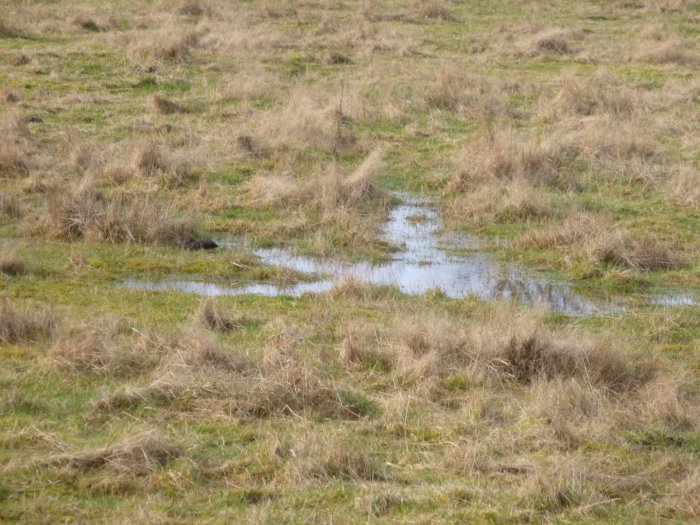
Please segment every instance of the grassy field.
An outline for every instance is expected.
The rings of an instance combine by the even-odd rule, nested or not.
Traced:
[[[696,305],[663,306],[652,299],[661,293],[700,297],[700,3],[696,0],[553,1],[165,0],[76,1],[3,0],[0,17],[0,522],[13,523],[521,523],[700,523],[700,308]],[[295,282],[306,277],[284,268],[265,266],[254,254],[256,247],[281,246],[305,255],[352,260],[387,261],[395,249],[379,233],[398,191],[428,196],[438,203],[448,233],[475,233],[492,257],[569,283],[591,300],[623,299],[628,308],[575,318],[515,303],[449,298],[438,290],[416,297],[350,280],[321,295],[203,299],[193,294],[131,290],[119,285],[126,279],[192,278],[230,285]],[[215,251],[190,250],[194,243],[211,238],[240,240]]]

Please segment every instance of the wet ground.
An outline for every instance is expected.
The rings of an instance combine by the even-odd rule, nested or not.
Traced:
[[[286,285],[267,283],[257,283],[240,286],[228,286],[205,281],[170,279],[161,281],[127,280],[122,285],[132,288],[159,291],[177,291],[205,296],[240,295],[251,294],[269,296],[299,296],[309,293],[325,293],[348,278],[376,285],[396,286],[401,292],[408,294],[420,294],[437,289],[451,298],[475,296],[485,299],[513,300],[524,304],[537,306],[574,316],[589,315],[624,309],[624,301],[594,301],[577,294],[567,283],[557,282],[548,277],[527,272],[510,264],[498,261],[488,254],[479,251],[479,241],[465,236],[453,237],[441,235],[442,221],[435,207],[428,201],[399,195],[403,202],[392,210],[382,232],[384,239],[399,247],[390,262],[378,264],[367,262],[358,263],[296,255],[292,250],[284,248],[259,249],[255,252],[264,264],[279,266],[312,276],[320,276],[317,280]],[[646,302],[667,306],[684,306],[697,304],[691,295],[675,293],[645,297]]]
[[[472,295],[487,299],[515,300],[526,304],[537,305],[571,315],[589,315],[599,310],[600,306],[574,292],[568,285],[530,274],[475,250],[464,253],[451,253],[454,247],[478,246],[477,241],[465,237],[449,238],[440,236],[442,224],[439,214],[430,203],[401,195],[403,202],[392,210],[383,228],[383,238],[400,248],[390,262],[381,264],[365,262],[356,263],[295,255],[291,250],[278,248],[260,249],[255,252],[265,264],[281,266],[305,274],[323,276],[318,280],[287,285],[259,283],[242,286],[228,286],[207,282],[174,279],[157,282],[130,279],[122,283],[128,287],[150,290],[177,291],[209,296],[253,294],[271,296],[283,295],[298,296],[308,293],[322,293],[348,278],[377,285],[393,285],[408,294],[421,294],[433,290],[440,290],[449,297],[458,298]]]

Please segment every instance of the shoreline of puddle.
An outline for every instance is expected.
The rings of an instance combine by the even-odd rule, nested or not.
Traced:
[[[499,261],[490,254],[478,251],[480,241],[465,235],[450,234],[450,239],[441,238],[442,220],[434,205],[427,199],[420,199],[403,194],[397,194],[401,202],[391,210],[387,221],[382,227],[382,238],[401,249],[392,254],[392,260],[380,263],[354,262],[298,255],[288,248],[261,248],[253,251],[263,264],[282,267],[302,274],[324,276],[317,280],[292,284],[252,283],[236,286],[229,286],[203,281],[172,278],[159,281],[127,279],[120,284],[128,288],[152,291],[175,291],[206,296],[227,296],[250,295],[299,297],[306,294],[326,293],[350,278],[373,285],[396,286],[402,293],[413,295],[439,290],[447,296],[456,299],[473,296],[488,300],[516,301],[523,304],[560,312],[570,316],[586,316],[624,311],[625,306],[606,300],[594,301],[575,292],[570,284],[528,272],[514,265]],[[697,300],[686,293],[651,296],[652,303],[668,306],[691,306],[697,304]],[[448,251],[474,247],[474,251],[465,254]]]

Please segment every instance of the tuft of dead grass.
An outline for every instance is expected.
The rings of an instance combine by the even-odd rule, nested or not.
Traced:
[[[660,43],[656,41],[640,44],[637,51],[631,58],[635,61],[658,65],[668,64],[685,65],[690,66],[700,64],[700,54],[696,51],[694,46],[690,45],[679,38],[672,38]]]
[[[548,121],[554,121],[563,116],[572,115],[590,116],[596,114],[609,114],[618,117],[626,117],[641,111],[645,108],[644,100],[640,94],[620,85],[615,79],[603,72],[581,78],[578,78],[571,74],[564,75],[561,81],[561,87],[554,99],[548,98],[540,101],[540,114]]]
[[[113,444],[100,448],[83,452],[76,452],[57,454],[49,460],[52,464],[66,465],[79,470],[105,469],[108,476],[115,476],[123,481],[148,475],[172,461],[184,455],[185,449],[161,432],[155,429],[147,429],[122,438]],[[105,482],[114,482],[105,478]]]
[[[12,253],[8,253],[0,255],[0,272],[10,276],[17,276],[25,274],[27,271],[27,266],[23,259]]]
[[[573,46],[575,41],[582,40],[583,36],[582,32],[568,30],[568,29],[554,28],[540,31],[533,35],[520,40],[516,47],[518,55],[530,57],[549,54],[558,55],[566,55],[573,52]]]
[[[150,194],[129,195],[119,190],[109,200],[89,181],[85,181],[62,193],[51,196],[44,213],[34,230],[45,235],[70,240],[83,239],[142,244],[171,244],[183,246],[189,241],[198,237],[197,227],[192,220],[175,218],[172,205],[164,204]]]
[[[680,268],[688,264],[687,258],[660,240],[650,237],[645,237],[635,242],[630,241],[623,232],[595,216],[583,213],[573,213],[561,224],[527,232],[519,239],[519,244],[526,247],[531,246],[542,248],[571,248],[582,258],[595,265],[611,264],[635,270],[666,270]]]
[[[691,168],[680,170],[680,172],[674,177],[673,193],[677,200],[684,204],[697,207],[700,206],[700,172]]]
[[[413,10],[417,17],[429,20],[456,21],[457,19],[451,12],[449,8],[449,2],[442,0],[419,0],[414,3]]]
[[[364,202],[385,198],[384,193],[376,186],[375,181],[383,166],[381,151],[375,150],[354,170],[348,174],[343,173],[336,164],[332,164],[325,173],[307,178],[292,177],[291,175],[255,176],[248,185],[248,202],[256,206],[269,206],[276,203],[291,205],[308,205],[328,213],[334,212],[341,208],[348,209],[355,209]]]
[[[9,115],[3,118],[0,122],[0,129],[3,139],[0,143],[0,176],[11,177],[26,175],[29,171],[30,163],[28,152],[29,145],[31,144],[32,138],[26,125],[18,116]]]
[[[153,33],[140,40],[133,42],[129,49],[130,57],[135,61],[142,61],[146,59],[152,59],[157,61],[186,62],[190,59],[192,48],[196,46],[200,39],[200,34],[193,32],[183,33],[177,29],[165,29]]]
[[[536,142],[515,137],[512,132],[502,131],[496,132],[488,131],[478,136],[471,145],[461,152],[456,159],[458,170],[448,184],[448,191],[469,189],[486,182],[524,180],[534,184],[553,184],[559,186],[566,186],[572,183],[570,175],[563,167],[568,161],[575,157],[575,153],[555,141]]]
[[[526,179],[518,177],[510,181],[488,183],[477,187],[472,191],[457,197],[448,207],[446,214],[449,219],[460,221],[466,221],[473,224],[486,224],[498,221],[526,221],[533,218],[542,218],[552,215],[553,211],[551,206],[534,188]]]
[[[247,319],[241,315],[237,315],[230,311],[224,309],[211,298],[207,298],[201,302],[196,315],[197,321],[205,327],[210,329],[224,332],[228,332],[243,328]]]
[[[6,216],[10,217],[15,218],[20,216],[22,212],[22,207],[20,199],[16,196],[2,193],[4,194],[0,194],[0,216]]]
[[[178,113],[182,113],[186,112],[185,108],[184,108],[178,104],[164,98],[158,95],[154,95],[151,99],[152,105],[157,113],[166,115],[170,115]]]
[[[17,311],[8,299],[3,299],[0,303],[0,342],[9,344],[37,340],[41,338],[50,336],[54,329],[56,322],[54,316],[45,312],[36,312],[32,314],[27,314]]]
[[[131,164],[135,172],[139,175],[149,177],[154,175],[160,171],[166,171],[169,166],[166,156],[161,146],[152,140],[144,140],[137,143],[132,151]]]

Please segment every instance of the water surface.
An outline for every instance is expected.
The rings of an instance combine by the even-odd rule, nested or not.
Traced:
[[[309,293],[324,293],[346,279],[350,278],[376,285],[396,286],[402,293],[419,294],[438,289],[451,298],[475,296],[485,299],[513,300],[525,304],[538,306],[572,315],[591,315],[600,309],[597,305],[576,293],[567,284],[526,272],[512,265],[498,261],[490,255],[475,250],[465,253],[452,253],[449,249],[478,246],[477,240],[464,237],[446,239],[441,236],[442,222],[437,210],[428,201],[402,197],[405,201],[393,209],[382,229],[382,238],[399,247],[390,262],[376,264],[365,262],[356,263],[332,259],[301,256],[286,248],[259,249],[255,252],[264,264],[279,266],[306,274],[323,276],[317,280],[286,285],[257,283],[240,286],[229,286],[206,282],[174,279],[157,282],[129,279],[123,283],[126,287],[150,290],[177,291],[209,296],[254,294],[268,296],[288,295],[299,296]]]

